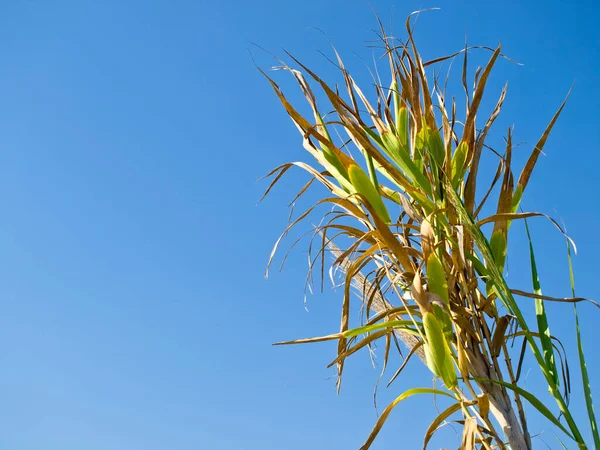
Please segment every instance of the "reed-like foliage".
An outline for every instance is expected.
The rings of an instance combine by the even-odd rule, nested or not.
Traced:
[[[437,388],[415,387],[407,390],[385,409],[361,449],[369,448],[394,407],[404,399],[417,394],[445,395],[453,399],[453,404],[437,416],[424,435],[424,449],[442,422],[462,414],[463,449],[486,448],[528,449],[532,448],[523,404],[528,402],[581,448],[588,448],[568,406],[569,380],[566,373],[566,355],[559,341],[551,333],[544,305],[546,301],[579,302],[582,298],[558,299],[541,294],[531,236],[530,247],[533,289],[531,293],[511,289],[504,276],[509,228],[513,222],[537,216],[547,217],[564,234],[558,223],[540,213],[520,211],[521,200],[542,149],[565,104],[554,114],[517,179],[513,174],[512,160],[513,144],[509,128],[504,153],[498,155],[498,167],[483,196],[477,195],[479,167],[487,136],[502,107],[506,93],[505,87],[490,117],[478,128],[475,123],[490,73],[501,55],[501,49],[478,48],[491,54],[486,66],[476,71],[471,90],[468,83],[467,49],[426,62],[420,57],[413,35],[410,15],[406,22],[406,41],[388,37],[380,23],[382,54],[389,64],[389,85],[375,80],[375,102],[371,103],[335,53],[345,89],[334,88],[289,54],[298,70],[281,61],[277,69],[288,71],[298,83],[313,113],[306,118],[290,103],[274,79],[261,70],[301,134],[304,148],[316,159],[316,166],[297,161],[274,168],[266,195],[288,170],[296,165],[310,174],[311,180],[296,196],[301,197],[315,180],[327,189],[327,195],[293,221],[283,235],[325,203],[332,206],[316,229],[311,247],[317,243],[310,270],[320,263],[323,271],[331,253],[333,266],[345,274],[340,331],[328,336],[280,343],[291,344],[336,340],[338,353],[332,364],[337,366],[339,388],[346,358],[377,341],[384,340],[384,371],[395,340],[399,338],[411,349],[392,381],[416,354],[441,381]],[[455,57],[463,61],[462,78],[466,101],[466,117],[457,118],[454,97],[449,101],[438,83],[427,80],[428,68]],[[520,366],[527,348],[537,363],[556,405],[549,404],[518,386]],[[579,357],[595,448],[600,448],[579,330],[577,325]],[[350,325],[351,286],[357,287],[364,312],[364,326],[352,329]],[[536,322],[528,321],[515,297],[529,297],[527,308],[535,306]],[[483,205],[498,191],[494,214],[480,218]],[[512,356],[508,340],[523,339],[523,352]],[[318,108],[314,87],[322,91],[329,104]],[[493,224],[491,233],[483,233],[485,224]],[[572,243],[567,237],[570,264]],[[557,407],[561,418],[553,410]]]

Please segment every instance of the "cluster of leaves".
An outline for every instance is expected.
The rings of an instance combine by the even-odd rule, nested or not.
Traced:
[[[487,49],[492,54],[486,66],[476,71],[472,90],[467,84],[467,48],[450,56],[424,62],[416,48],[410,15],[406,23],[407,41],[387,37],[382,26],[380,37],[390,70],[389,85],[376,79],[376,104],[371,104],[335,53],[345,87],[345,93],[327,83],[291,55],[287,55],[302,69],[297,71],[283,62],[276,69],[290,71],[311,108],[312,117],[304,117],[288,100],[274,80],[261,70],[302,136],[304,147],[321,167],[299,162],[284,164],[268,174],[273,178],[265,196],[290,168],[297,166],[311,174],[310,182],[301,189],[296,198],[301,197],[315,180],[321,183],[329,193],[291,223],[282,236],[321,205],[332,205],[313,235],[319,249],[312,259],[311,270],[319,261],[324,268],[326,254],[334,254],[333,266],[345,273],[340,332],[328,336],[291,341],[284,344],[337,340],[338,355],[332,363],[338,367],[338,389],[346,358],[377,341],[384,340],[384,371],[393,342],[399,338],[411,349],[392,381],[416,354],[444,384],[437,388],[412,388],[402,394],[384,410],[362,449],[370,446],[392,410],[402,400],[418,393],[450,396],[455,401],[435,419],[426,433],[424,447],[439,426],[456,414],[462,414],[463,448],[532,448],[523,405],[525,399],[583,449],[587,447],[568,406],[569,379],[562,344],[550,333],[544,301],[578,302],[581,298],[557,299],[541,294],[532,245],[531,260],[534,293],[512,290],[503,276],[509,228],[514,221],[542,215],[520,211],[521,200],[544,144],[565,103],[559,108],[534,148],[518,178],[513,177],[511,129],[506,138],[506,146],[495,175],[480,202],[476,205],[477,177],[486,138],[504,103],[506,86],[482,129],[476,128],[476,118],[490,72],[501,55],[501,48]],[[457,57],[463,57],[462,81],[466,99],[466,118],[457,120],[454,97],[449,104],[437,80],[430,86],[425,72],[429,66]],[[520,366],[527,347],[535,359],[564,420],[560,421],[542,401],[518,385]],[[364,327],[349,328],[351,286],[358,287],[363,305]],[[597,449],[600,445],[578,331],[579,352],[590,421]],[[514,296],[528,296],[535,302],[536,323],[528,323]],[[304,74],[318,86],[328,101],[332,110],[325,115],[317,105],[317,98]],[[515,367],[509,354],[508,340],[523,338],[522,352]],[[479,219],[481,210],[498,189],[495,214]],[[493,223],[492,235],[486,236],[481,227]],[[333,131],[347,135],[337,141],[332,138]],[[341,238],[346,245],[340,250],[333,241]],[[500,304],[507,314],[500,315]]]

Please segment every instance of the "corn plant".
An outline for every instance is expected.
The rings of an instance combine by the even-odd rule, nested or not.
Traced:
[[[310,106],[310,116],[303,115],[290,103],[274,79],[260,68],[302,137],[303,146],[315,160],[315,165],[299,162],[283,164],[268,174],[272,179],[265,196],[289,169],[299,166],[312,177],[295,198],[301,197],[315,181],[325,187],[326,195],[290,223],[272,251],[271,261],[282,238],[297,224],[318,213],[320,204],[330,207],[313,231],[309,271],[329,264],[344,275],[340,330],[327,336],[278,343],[283,345],[337,340],[337,355],[331,364],[337,367],[339,389],[346,357],[382,341],[384,371],[397,339],[410,349],[391,381],[395,379],[410,360],[422,360],[437,381],[433,386],[413,386],[401,394],[383,411],[361,448],[369,448],[391,412],[403,399],[420,394],[447,396],[453,401],[430,425],[424,437],[424,449],[440,425],[454,417],[463,425],[461,449],[488,448],[532,449],[524,406],[527,402],[580,448],[600,447],[577,318],[577,303],[585,299],[575,297],[572,273],[573,298],[556,298],[542,295],[529,233],[533,293],[510,288],[504,276],[509,229],[514,222],[540,216],[549,219],[566,238],[570,268],[573,244],[559,224],[545,214],[521,211],[521,200],[549,134],[564,107],[566,99],[551,119],[517,178],[513,175],[511,129],[506,136],[504,152],[496,152],[499,167],[478,196],[478,174],[483,151],[491,151],[485,141],[504,103],[506,92],[505,86],[491,115],[477,127],[476,119],[490,73],[502,55],[501,48],[478,47],[478,51],[489,51],[489,62],[476,71],[470,88],[467,58],[470,48],[426,62],[420,56],[414,38],[410,15],[406,22],[406,40],[388,37],[380,21],[381,55],[390,71],[386,84],[374,77],[374,102],[357,84],[334,49],[344,89],[330,85],[288,53],[298,70],[280,60],[276,69],[290,72]],[[566,355],[560,341],[551,334],[545,307],[547,300],[571,303],[575,308],[578,354],[583,380],[593,444],[587,443],[569,408]],[[454,97],[450,101],[436,79],[429,80],[427,74],[436,64],[455,59],[462,61],[462,79],[466,103],[466,117],[457,117]],[[550,401],[544,401],[519,386],[521,367],[526,352],[532,356],[548,386]],[[362,304],[363,325],[356,328],[349,327],[353,291]],[[522,308],[535,308],[535,321],[527,320]],[[492,204],[494,213],[481,218],[485,204]],[[317,91],[328,106],[317,106]],[[519,339],[523,346],[509,345]]]

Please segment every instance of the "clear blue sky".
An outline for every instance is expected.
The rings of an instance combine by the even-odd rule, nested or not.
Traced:
[[[325,368],[336,352],[333,345],[271,347],[274,341],[331,333],[338,327],[339,291],[308,298],[309,314],[304,309],[302,292],[307,258],[300,247],[285,270],[264,281],[263,272],[270,249],[286,222],[288,201],[306,177],[296,172],[260,207],[255,205],[265,184],[255,181],[278,163],[307,158],[295,129],[250,60],[251,41],[282,55],[282,46],[333,78],[333,71],[317,50],[330,51],[326,39],[311,27],[323,29],[335,43],[352,71],[366,75],[361,57],[369,61],[372,54],[364,46],[376,24],[367,1],[95,1],[3,1],[0,10],[0,333],[0,450],[335,449],[358,448],[376,420],[371,391],[379,373],[363,353],[349,365],[341,395],[335,395],[333,371]],[[501,40],[506,53],[526,66],[499,62],[488,100],[494,103],[505,80],[509,81],[508,99],[494,136],[499,140],[508,126],[515,124],[515,141],[533,144],[574,80],[576,88],[547,146],[523,203],[563,219],[580,250],[576,263],[578,294],[598,299],[599,209],[598,193],[600,77],[598,7],[595,1],[432,2],[372,1],[386,23],[395,4],[396,31],[411,10],[437,5],[443,9],[419,18],[418,39],[425,56],[439,56],[461,48],[466,32],[471,43],[494,46]],[[432,404],[410,401],[396,409],[373,449],[419,448],[427,420],[435,416]],[[547,294],[569,295],[563,239],[549,224],[533,221],[543,288]],[[582,324],[596,399],[600,399],[600,353],[593,353],[599,312],[584,304]],[[509,263],[511,282],[529,290],[522,232],[515,229],[516,256]],[[431,384],[430,374],[415,366],[379,397],[382,406],[412,383]],[[571,306],[549,305],[554,332],[573,345]],[[544,440],[556,449],[551,431],[532,418]],[[588,435],[578,389],[572,404]],[[274,63],[268,56],[253,48],[257,62],[265,68]],[[572,376],[578,378],[576,355],[571,351]],[[291,83],[283,82],[293,99],[301,100]],[[447,430],[444,442],[455,448],[453,431]],[[534,390],[535,367],[525,385]],[[522,146],[520,159],[532,147]]]

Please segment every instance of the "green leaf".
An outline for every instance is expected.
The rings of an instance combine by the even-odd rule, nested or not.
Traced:
[[[401,146],[404,148],[408,149],[408,137],[409,129],[408,131],[409,123],[409,119],[408,112],[406,107],[400,107],[398,111],[396,125],[398,138]]]
[[[491,249],[494,260],[499,269],[500,272],[502,272],[504,267],[506,257],[507,245],[507,241],[503,231],[501,230],[495,230],[492,234],[489,244]]]
[[[376,190],[380,189],[379,188],[379,185],[377,177],[377,173],[375,168],[373,159],[371,155],[367,154],[366,154],[365,158],[366,160],[368,171],[369,177],[373,184]]]
[[[356,328],[348,330],[341,334],[345,337],[351,337],[385,328],[404,328],[409,327],[414,325],[414,322],[411,320],[393,320]]]
[[[440,134],[438,130],[427,127],[426,135],[428,139],[429,148],[432,155],[436,164],[436,168],[442,168],[444,163],[445,153],[444,145]]]
[[[555,437],[561,445],[563,449],[568,450],[568,449],[564,443],[560,440],[556,435],[555,433]]]
[[[464,177],[465,171],[465,164],[468,150],[468,146],[465,142],[461,142],[456,149],[452,159],[452,185],[454,189],[457,189],[460,183]]]
[[[591,388],[584,354],[576,304],[574,304],[574,310],[576,330],[578,353],[583,384],[583,388],[588,416],[591,428],[595,446],[595,448],[600,449],[600,436],[594,410]],[[567,241],[568,258],[572,295],[575,296],[575,285],[571,252],[571,244],[568,238]]]
[[[559,381],[549,327],[543,299],[536,297],[535,302],[536,316],[538,325],[538,329],[544,357],[553,377],[555,386],[558,386]],[[532,241],[526,218],[525,225],[529,245],[533,288],[535,294],[541,296],[542,292],[538,274]]]
[[[414,151],[413,157],[414,163],[418,170],[422,172],[424,168],[424,156],[426,152],[427,146],[427,141],[426,128],[422,127],[420,131],[417,133],[413,149]]]
[[[512,208],[511,212],[514,213],[517,211],[521,201],[523,193],[523,188],[521,185],[517,185],[517,186],[513,195],[512,202]]]
[[[336,169],[332,173],[340,183],[341,182],[340,177],[346,179],[348,178],[347,172],[345,168],[333,150],[326,145],[320,141],[320,146],[324,157],[327,162],[332,165]],[[317,128],[322,132],[329,142],[332,142],[331,137],[327,128],[321,116],[315,111],[315,118],[319,124]]]
[[[411,158],[408,148],[402,146],[400,140],[393,134],[389,132],[386,132],[381,136],[382,148],[385,152],[396,164],[413,183],[415,183],[424,190],[427,194],[431,194],[431,187],[428,180],[419,168],[415,164]]]

